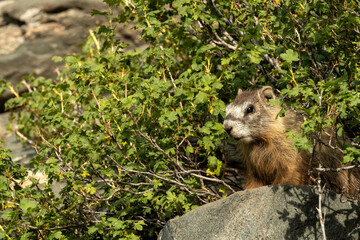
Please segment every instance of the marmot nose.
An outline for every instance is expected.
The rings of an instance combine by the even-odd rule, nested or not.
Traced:
[[[232,128],[233,127],[228,127],[230,128],[225,128],[225,131],[230,135]]]

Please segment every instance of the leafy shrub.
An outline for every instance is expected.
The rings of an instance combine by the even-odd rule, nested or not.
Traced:
[[[347,163],[359,158],[360,153],[356,145],[359,141],[359,72],[357,64],[359,59],[358,4],[354,1],[331,3],[316,0],[305,3],[298,1],[252,1],[241,3],[234,1],[152,1],[129,1],[105,0],[114,9],[121,5],[122,11],[117,17],[111,12],[92,12],[109,16],[109,25],[100,27],[90,35],[81,55],[54,58],[55,61],[63,61],[66,67],[56,80],[28,77],[27,82],[28,92],[9,101],[6,106],[12,110],[18,133],[34,146],[38,154],[32,161],[32,171],[44,172],[48,179],[44,184],[32,177],[33,185],[25,187],[19,185],[28,178],[26,169],[13,163],[5,150],[1,150],[1,188],[2,210],[0,238],[29,239],[47,238],[52,239],[121,239],[156,238],[158,232],[168,219],[181,215],[200,205],[220,198],[233,191],[232,187],[222,180],[226,170],[225,164],[216,157],[215,150],[225,138],[222,128],[225,104],[234,97],[237,87],[246,88],[270,84],[280,89],[285,101],[292,107],[303,111],[308,117],[303,126],[303,135],[296,138],[297,147],[310,150],[317,145],[304,138],[332,127],[340,137],[345,129],[352,132],[352,145],[343,146]],[[126,27],[129,22],[142,30],[142,37],[148,44],[147,49],[125,52],[126,46],[114,37],[115,23]]]

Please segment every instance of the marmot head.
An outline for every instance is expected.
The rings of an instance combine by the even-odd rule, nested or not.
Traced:
[[[224,129],[234,138],[239,141],[246,143],[250,143],[265,138],[271,130],[271,124],[276,121],[276,116],[279,111],[272,105],[268,103],[269,100],[276,98],[271,87],[267,86],[258,90],[244,91],[240,89],[238,91],[238,95],[234,101],[226,107],[226,117],[223,124]]]

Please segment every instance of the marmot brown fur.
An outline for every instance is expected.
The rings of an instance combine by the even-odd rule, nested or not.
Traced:
[[[303,120],[303,116],[291,110],[287,110],[284,117],[276,117],[282,108],[269,104],[268,101],[276,98],[271,87],[268,86],[258,90],[246,91],[239,90],[236,99],[226,107],[226,117],[223,125],[225,130],[234,138],[237,140],[237,145],[244,158],[247,170],[247,178],[246,189],[256,188],[261,186],[268,185],[288,184],[297,185],[309,185],[315,182],[310,179],[315,179],[317,175],[313,176],[309,175],[310,163],[312,156],[309,152],[304,151],[300,152],[293,147],[293,142],[287,138],[285,131],[293,129],[299,131]],[[331,189],[339,193],[345,193],[349,196],[353,195],[360,189],[360,175],[359,168],[345,171],[321,173],[322,181],[326,187]],[[338,168],[343,167],[341,162],[343,157],[342,153],[334,148],[328,146],[322,145],[321,150],[321,161],[323,166],[329,168]],[[313,167],[317,167],[319,163],[314,156],[312,163]]]

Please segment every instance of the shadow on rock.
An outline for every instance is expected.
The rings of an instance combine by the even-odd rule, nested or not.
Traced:
[[[175,239],[179,240],[184,239],[270,239],[321,239],[322,234],[317,212],[318,202],[318,197],[315,187],[309,186],[296,186],[283,185],[279,186],[268,186],[256,189],[238,192],[226,198],[200,207],[188,213],[181,217],[171,220],[166,224],[159,236],[161,240]],[[327,239],[359,239],[358,219],[359,213],[359,202],[341,201],[340,195],[330,192],[326,192],[323,203],[323,211],[327,213],[325,222]]]
[[[287,229],[284,233],[284,239],[322,239],[321,227],[317,210],[319,206],[319,199],[317,193],[316,187],[308,186],[301,186],[297,187],[287,186],[273,186],[272,189],[274,192],[274,202],[284,202],[284,206],[278,205],[276,210],[280,220],[289,225]],[[322,211],[326,214],[325,219],[325,231],[328,239],[359,239],[359,232],[355,230],[358,226],[359,203],[342,198],[340,195],[327,190],[323,196],[322,207]]]

